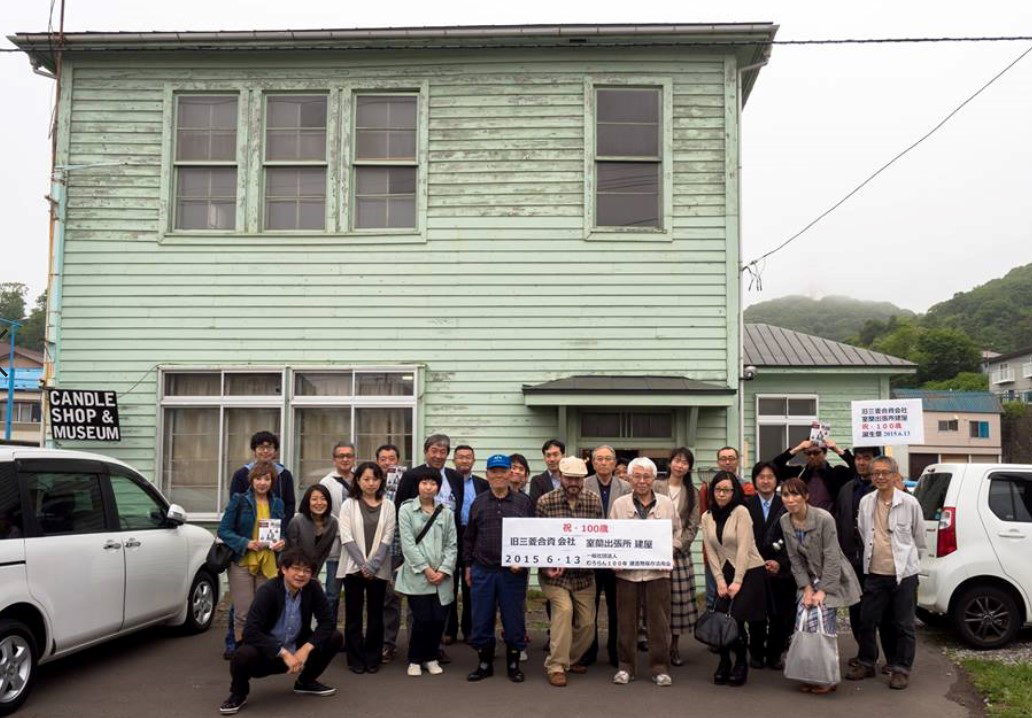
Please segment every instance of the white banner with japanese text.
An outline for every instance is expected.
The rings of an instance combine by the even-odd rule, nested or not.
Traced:
[[[924,424],[922,399],[889,399],[883,400],[851,401],[853,446],[874,446],[924,444]]]
[[[672,569],[673,563],[672,527],[669,519],[660,520],[548,518],[503,518],[502,561],[503,566],[635,569]]]

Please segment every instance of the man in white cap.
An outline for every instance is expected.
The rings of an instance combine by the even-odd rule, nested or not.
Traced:
[[[587,668],[578,661],[590,647],[593,638],[595,623],[595,591],[593,570],[585,568],[578,569],[565,567],[539,569],[539,580],[543,594],[551,603],[549,654],[544,662],[549,682],[553,687],[567,686],[566,672],[585,673]],[[587,469],[584,460],[574,457],[565,457],[559,461],[560,487],[541,496],[536,505],[536,513],[539,518],[555,518],[604,519],[601,498],[595,493],[583,490]]]

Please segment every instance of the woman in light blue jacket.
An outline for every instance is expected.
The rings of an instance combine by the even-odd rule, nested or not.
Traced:
[[[448,607],[454,599],[454,575],[457,556],[457,534],[454,515],[451,509],[435,500],[441,486],[441,473],[429,467],[414,469],[418,490],[418,497],[404,501],[399,508],[397,520],[404,562],[398,570],[395,585],[396,593],[407,595],[414,622],[410,638],[408,676],[420,676],[424,667],[433,676],[443,672],[437,659],[439,646],[442,636]]]

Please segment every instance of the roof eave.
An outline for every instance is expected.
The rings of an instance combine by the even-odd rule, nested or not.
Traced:
[[[766,63],[778,26],[771,23],[723,24],[442,26],[442,27],[191,32],[97,32],[65,33],[59,42],[64,52],[88,52],[150,50],[190,50],[198,52],[228,50],[292,50],[302,45],[307,49],[344,50],[380,49],[415,49],[514,48],[545,45],[557,47],[627,46],[632,40],[635,45],[701,45],[705,43],[735,43],[739,68]],[[28,53],[34,65],[54,70],[54,53],[57,37],[50,33],[18,33],[8,37],[9,41]],[[743,101],[754,84],[760,67],[743,73]]]

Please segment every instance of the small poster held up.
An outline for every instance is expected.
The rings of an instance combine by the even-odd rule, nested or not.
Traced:
[[[258,541],[267,545],[271,545],[281,540],[281,519],[273,519],[259,519],[258,536]]]
[[[887,399],[885,400],[857,401],[852,402],[852,422],[853,446],[874,446],[924,444],[924,425],[922,399]]]
[[[811,428],[809,440],[816,446],[823,448],[826,447],[828,437],[830,433],[830,424],[826,422],[814,421],[811,424]]]

